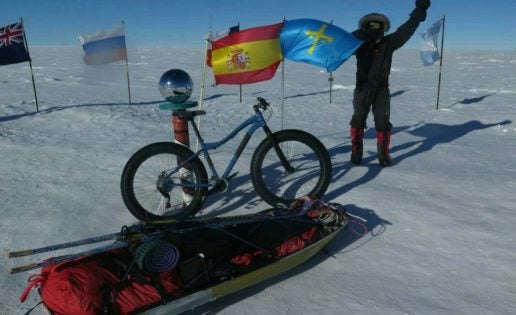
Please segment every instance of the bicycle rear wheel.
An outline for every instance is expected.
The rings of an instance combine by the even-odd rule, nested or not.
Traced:
[[[121,179],[121,191],[124,202],[131,213],[138,219],[144,221],[163,219],[180,219],[195,214],[202,206],[207,190],[206,183],[208,183],[206,169],[198,157],[179,167],[181,161],[185,161],[194,154],[190,149],[179,144],[168,142],[160,142],[151,144],[137,151],[128,161],[123,171]]]
[[[305,196],[311,196],[319,198],[325,193],[330,183],[332,169],[330,156],[323,144],[314,136],[304,131],[291,129],[280,131],[272,134],[292,168],[288,172],[277,155],[271,140],[267,138],[260,143],[253,155],[251,162],[251,179],[257,193],[264,201],[274,206],[280,204],[288,206],[296,199]]]

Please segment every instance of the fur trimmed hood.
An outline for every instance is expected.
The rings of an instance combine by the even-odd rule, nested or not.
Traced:
[[[371,13],[362,17],[359,21],[358,26],[360,29],[364,29],[367,24],[372,21],[381,22],[384,26],[384,31],[385,33],[389,31],[390,27],[390,23],[389,19],[385,15],[378,13]]]

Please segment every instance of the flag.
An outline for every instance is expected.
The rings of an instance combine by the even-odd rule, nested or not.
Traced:
[[[422,46],[420,52],[421,59],[424,66],[428,66],[434,64],[440,57],[438,50],[437,44],[439,33],[441,29],[443,22],[443,18],[442,18],[430,26],[427,31],[421,34],[422,38]]]
[[[98,65],[126,59],[127,57],[125,38],[124,25],[119,26],[108,30],[101,31],[96,33],[79,36],[78,38],[83,48],[85,54],[84,61],[87,65]]]
[[[211,65],[215,78],[216,84],[247,84],[254,83],[271,79],[274,75],[278,66],[282,59],[279,37],[283,23],[252,28],[231,34],[212,42],[211,57]]]
[[[237,25],[230,27],[227,29],[223,31],[213,34],[210,32],[209,38],[210,42],[216,41],[217,40],[228,35],[239,32],[240,31],[240,27],[238,23]]]
[[[211,61],[212,43],[217,40],[227,36],[231,34],[236,33],[240,31],[240,27],[238,23],[237,25],[230,27],[222,32],[218,32],[214,34],[210,32],[208,36],[208,47],[206,63],[210,68],[211,66]]]
[[[29,61],[31,60],[28,52],[25,45],[25,40],[23,26],[22,21],[0,28],[0,65],[6,65]]]
[[[318,20],[310,19],[297,19],[295,20],[286,21],[280,36],[282,52],[285,58],[293,61],[306,62],[324,68],[329,72],[333,71],[348,59],[363,42],[353,35],[338,27]]]

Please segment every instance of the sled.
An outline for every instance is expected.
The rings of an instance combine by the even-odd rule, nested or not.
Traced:
[[[156,222],[152,225],[140,224],[124,228],[121,232],[35,249],[8,253],[10,257],[19,257],[113,239],[115,243],[77,253],[46,259],[42,261],[11,269],[12,273],[42,267],[40,274],[31,277],[29,286],[22,296],[23,302],[31,288],[36,287],[45,307],[52,315],[71,314],[178,314],[247,288],[285,272],[303,263],[319,252],[347,226],[349,217],[342,206],[308,198],[296,200],[289,208],[275,208],[249,215],[209,218],[193,218],[176,222]]]
[[[278,261],[267,266],[236,278],[190,294],[186,296],[170,302],[165,305],[161,305],[139,313],[145,315],[158,315],[179,314],[190,310],[249,287],[257,284],[292,269],[308,260],[320,251],[333,240],[338,233],[344,227],[344,225],[313,244]]]

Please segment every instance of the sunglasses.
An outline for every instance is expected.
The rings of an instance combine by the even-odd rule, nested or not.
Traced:
[[[370,30],[376,30],[383,29],[383,24],[379,22],[373,21],[372,21],[367,24],[367,28]]]

